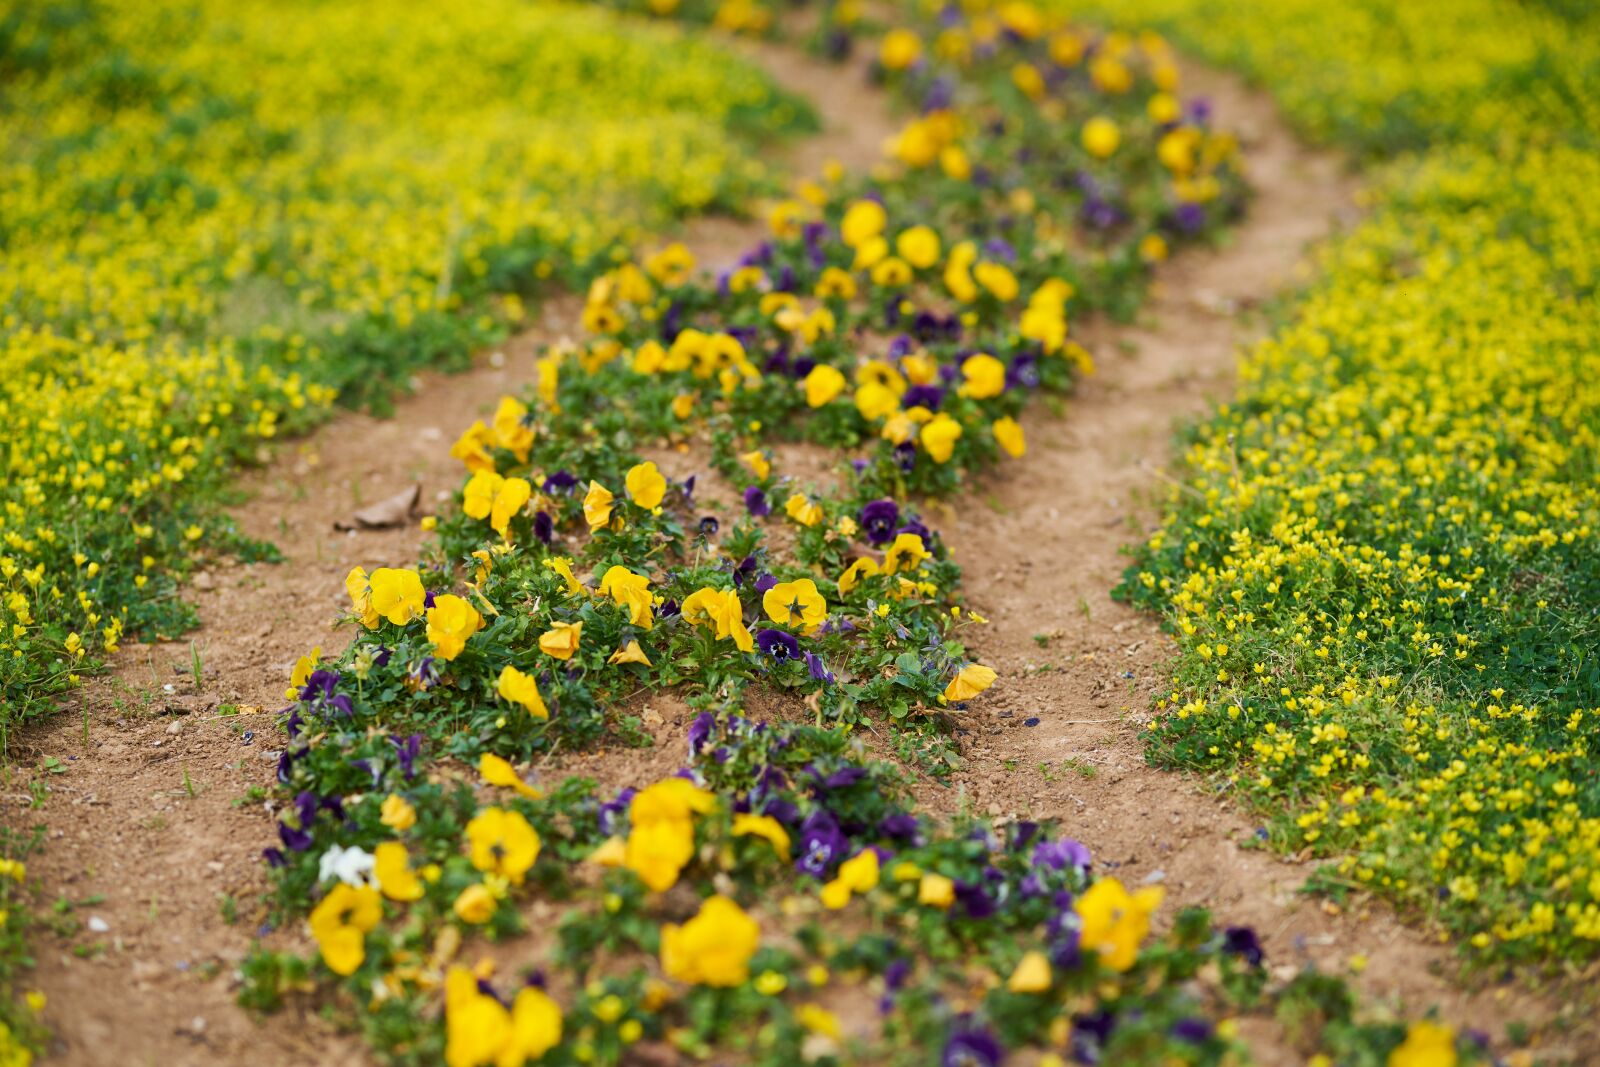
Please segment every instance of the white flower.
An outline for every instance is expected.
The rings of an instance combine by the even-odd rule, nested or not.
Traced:
[[[324,882],[333,878],[355,887],[375,885],[373,876],[375,861],[373,855],[358,847],[343,848],[336,845],[331,847],[320,857],[318,882]]]

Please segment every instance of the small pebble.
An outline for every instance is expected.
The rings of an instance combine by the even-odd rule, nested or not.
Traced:
[[[1039,717],[1036,716],[1030,717],[1024,720],[1023,725],[1027,727],[1036,727],[1041,721]]]

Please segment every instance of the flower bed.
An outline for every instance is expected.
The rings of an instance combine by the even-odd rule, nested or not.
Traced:
[[[588,283],[583,340],[540,352],[534,385],[464,431],[451,450],[464,466],[460,507],[434,523],[438,541],[417,568],[356,568],[347,581],[358,637],[338,658],[305,657],[291,678],[278,843],[268,851],[284,919],[308,915],[316,956],[260,951],[246,964],[246,1003],[271,1009],[314,977],[327,1005],[395,1063],[644,1062],[720,1056],[767,1063],[858,1061],[994,1064],[1013,1051],[1047,1062],[1240,1063],[1240,1014],[1319,1020],[1302,1037],[1324,1053],[1361,1062],[1452,1064],[1484,1058],[1483,1045],[1440,1025],[1360,1022],[1342,983],[1309,973],[1268,989],[1256,936],[1189,909],[1156,923],[1162,890],[1096,874],[1087,849],[1050,826],[936,818],[916,810],[907,775],[949,772],[952,723],[997,680],[965,651],[959,569],[914,501],[956,490],[969,474],[1027,452],[1017,415],[1033,393],[1065,390],[1092,366],[1069,332],[1075,315],[1132,310],[1152,264],[1178,244],[1212,235],[1243,201],[1233,140],[1176,96],[1176,64],[1158,37],[1090,36],[1015,4],[942,24],[911,18],[877,42],[877,75],[915,109],[881,174],[824,176],[770,209],[770,238],[719,274],[698,273],[690,251],[672,244],[606,270]],[[529,780],[555,753],[650,743],[634,711],[641,693],[683,701],[694,715],[679,770],[634,781]]]

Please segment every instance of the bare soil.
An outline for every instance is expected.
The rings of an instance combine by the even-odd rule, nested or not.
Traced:
[[[1353,211],[1353,185],[1338,159],[1301,147],[1265,99],[1227,78],[1196,69],[1189,84],[1214,98],[1221,121],[1242,133],[1258,198],[1223,249],[1185,254],[1166,267],[1139,326],[1090,325],[1086,336],[1101,367],[1055,418],[1036,410],[1026,421],[1029,455],[934,514],[965,572],[973,606],[993,621],[971,641],[1004,680],[963,725],[966,765],[951,787],[925,786],[922,800],[939,812],[966,802],[997,816],[1058,819],[1124,881],[1161,880],[1172,904],[1199,903],[1262,932],[1273,964],[1292,969],[1308,959],[1337,970],[1359,952],[1371,961],[1361,982],[1371,994],[1496,1032],[1509,1020],[1545,1020],[1555,1007],[1519,987],[1466,992],[1449,980],[1451,953],[1377,903],[1359,902],[1340,913],[1295,894],[1308,869],[1246,847],[1254,827],[1222,796],[1144,764],[1135,735],[1171,651],[1153,620],[1108,599],[1123,564],[1119,551],[1150,520],[1173,425],[1231,391],[1234,350],[1253,333],[1240,314],[1289,285],[1302,250]],[[6,789],[7,819],[47,825],[47,847],[30,868],[84,929],[38,934],[36,985],[48,994],[53,1062],[76,1064],[356,1064],[368,1061],[360,1045],[299,1007],[260,1022],[234,1005],[235,970],[264,922],[261,849],[276,838],[267,800],[281,738],[273,723],[292,661],[311,647],[342,648],[349,636],[331,627],[348,606],[341,580],[352,565],[404,564],[416,557],[423,535],[417,527],[338,533],[334,521],[417,483],[425,513],[459,488],[460,469],[447,450],[459,430],[530,380],[534,350],[577,330],[578,301],[560,297],[543,306],[540,323],[458,376],[422,375],[390,420],[345,414],[240,480],[249,501],[233,512],[242,530],[283,548],[283,565],[214,562],[192,582],[202,624],[190,640],[127,648],[110,675],[87,684],[69,712],[27,733],[19,768],[52,755],[65,765],[36,811],[16,780]],[[785,86],[811,98],[826,126],[789,156],[795,173],[813,173],[825,159],[870,168],[894,125],[883,98],[854,73],[808,61],[794,48],[749,46]],[[545,774],[583,773],[617,785],[669,772],[681,762],[688,710],[670,694],[638,702],[658,744],[652,749],[571,754],[552,761]],[[704,263],[720,266],[761,237],[759,222],[711,218],[688,226],[683,237]],[[301,931],[272,931],[269,944],[304,945]]]

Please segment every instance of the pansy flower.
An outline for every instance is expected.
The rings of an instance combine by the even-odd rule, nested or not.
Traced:
[[[475,868],[518,885],[537,859],[541,848],[540,836],[518,811],[486,806],[467,825],[465,834],[469,847],[469,858]]]
[[[762,654],[780,662],[790,661],[799,659],[801,655],[799,643],[795,636],[784,631],[772,629],[763,629],[756,634],[756,646]]]
[[[895,501],[888,499],[881,499],[867,502],[861,510],[859,516],[860,527],[870,542],[875,545],[885,544],[891,539],[899,519],[899,508]]]
[[[749,978],[749,961],[760,946],[760,927],[734,901],[720,894],[707,899],[693,918],[681,925],[667,924],[661,930],[661,967],[669,978],[688,983],[725,988],[741,985]]]
[[[359,968],[365,957],[365,934],[377,926],[382,916],[382,906],[379,891],[367,885],[355,886],[342,882],[333,887],[311,913],[309,923],[313,937],[317,941],[323,961],[336,975],[350,976]]]
[[[798,627],[806,634],[813,633],[827,616],[827,605],[812,579],[805,578],[776,584],[764,591],[762,603],[764,611],[771,620],[782,625]]]
[[[433,646],[435,657],[447,661],[455,659],[463,650],[468,639],[483,627],[483,618],[467,600],[451,594],[435,597],[434,605],[427,610],[427,638]]]

